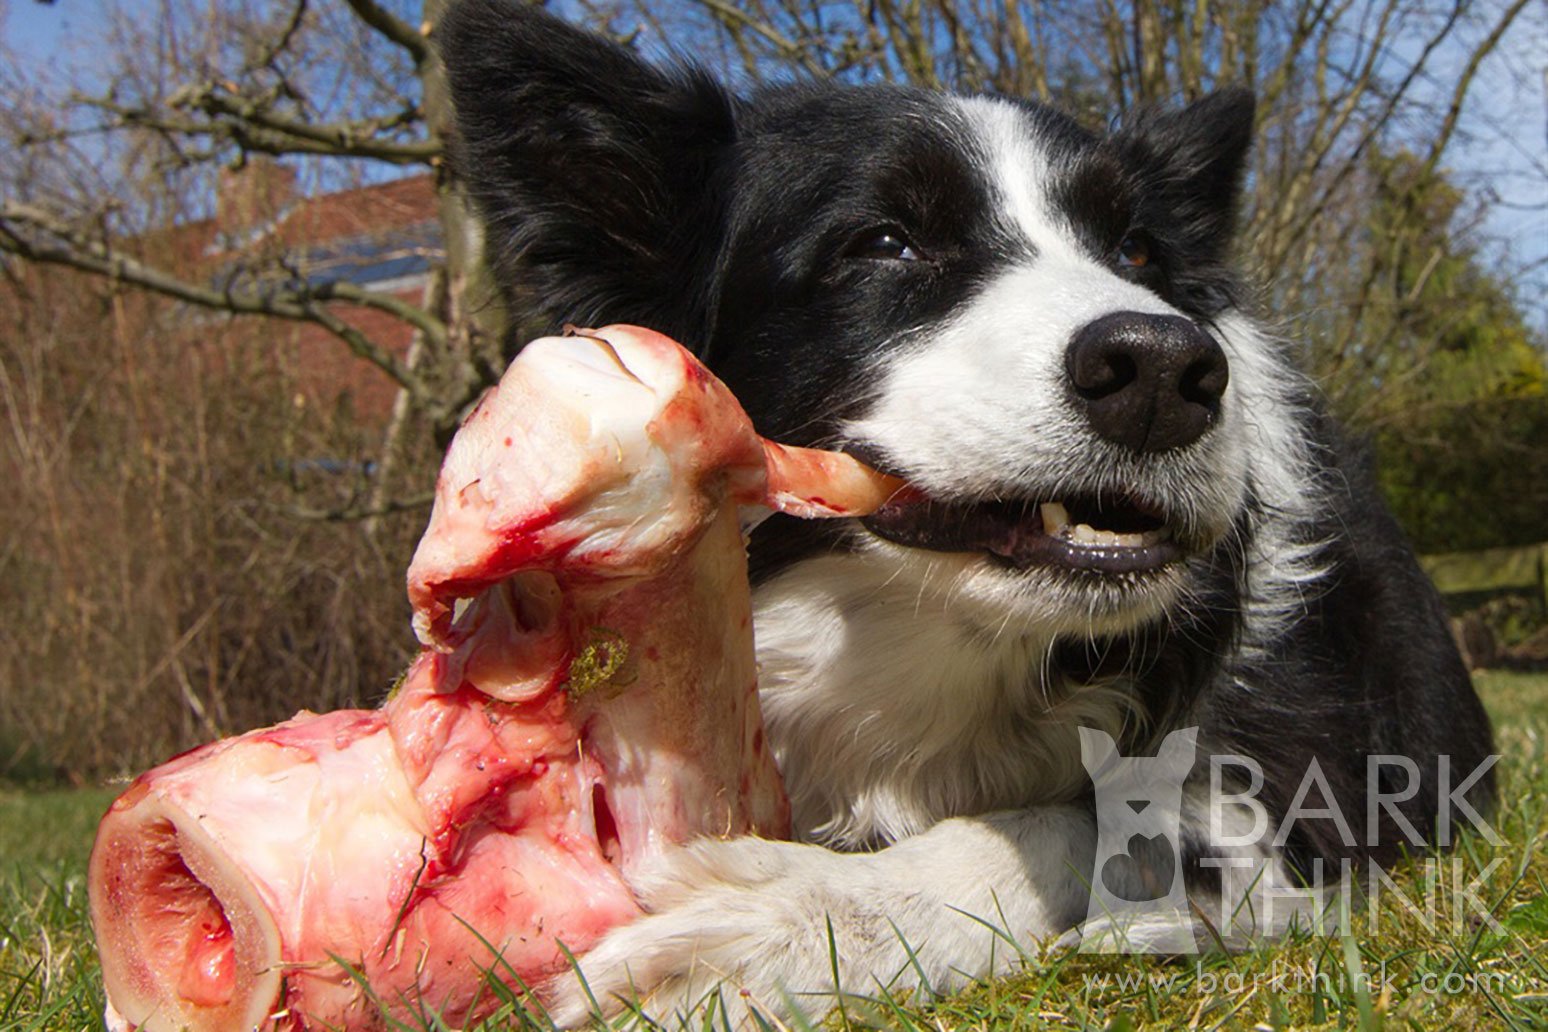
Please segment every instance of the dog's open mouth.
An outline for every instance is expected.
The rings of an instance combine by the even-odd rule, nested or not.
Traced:
[[[1176,541],[1163,513],[1157,507],[1132,498],[1068,498],[1058,501],[1017,500],[976,503],[955,503],[913,494],[889,504],[863,520],[866,527],[881,537],[903,545],[935,551],[983,553],[1001,565],[1017,569],[1041,566],[1115,574],[1151,572],[1185,558],[1186,550]]]

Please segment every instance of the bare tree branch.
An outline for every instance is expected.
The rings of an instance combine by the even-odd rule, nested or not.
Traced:
[[[817,78],[826,78],[828,74],[826,69],[810,57],[806,47],[782,34],[766,21],[760,20],[736,5],[720,0],[694,0],[726,28],[740,36],[742,29],[751,31],[769,43],[781,57],[797,64],[808,73]]]
[[[262,56],[257,60],[251,63],[250,68],[273,68],[280,54],[287,50],[301,28],[309,6],[309,0],[296,0],[295,6],[289,19],[282,30],[274,39],[264,46]]]
[[[428,41],[424,35],[372,0],[344,0],[360,20],[409,53],[417,69],[430,58],[432,53]]]
[[[403,141],[385,138],[380,134],[400,131],[423,120],[420,109],[413,104],[391,114],[371,119],[327,123],[311,122],[279,115],[264,101],[235,94],[216,84],[205,83],[183,88],[171,100],[172,109],[200,111],[211,116],[211,121],[175,116],[147,108],[123,105],[108,97],[78,97],[81,103],[115,116],[123,126],[142,128],[166,134],[229,139],[245,151],[275,155],[294,154],[366,158],[397,164],[436,164],[445,149],[436,138]]]
[[[1517,0],[1505,11],[1489,34],[1475,47],[1455,85],[1444,117],[1433,138],[1424,166],[1426,173],[1434,170],[1441,158],[1456,129],[1461,110],[1482,61],[1495,50],[1508,29],[1525,8],[1530,0]]]
[[[428,403],[434,399],[429,386],[397,357],[320,304],[331,299],[383,309],[403,317],[412,306],[337,283],[314,288],[220,289],[192,283],[138,261],[32,205],[0,202],[0,249],[32,261],[64,266],[113,278],[193,305],[236,314],[263,315],[316,324],[343,341],[352,353],[376,366],[419,400]],[[445,335],[445,331],[432,316],[421,311],[414,316],[415,325]]]
[[[1370,121],[1329,181],[1320,181],[1315,177],[1352,118],[1361,97],[1370,89],[1387,26],[1398,0],[1390,0],[1384,8],[1367,56],[1355,81],[1335,108],[1323,113],[1332,121],[1318,126],[1315,142],[1308,150],[1275,213],[1264,207],[1256,215],[1267,223],[1268,246],[1260,248],[1260,257],[1271,266],[1295,247],[1311,229],[1382,129],[1387,126],[1397,107],[1423,71],[1428,60],[1452,32],[1466,7],[1465,0],[1457,0],[1440,29],[1432,34],[1397,85],[1388,94],[1378,114]],[[1299,202],[1311,193],[1316,183],[1317,199],[1303,214]]]

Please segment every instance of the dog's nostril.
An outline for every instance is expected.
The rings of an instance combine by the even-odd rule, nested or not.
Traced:
[[[1217,346],[1203,357],[1192,363],[1185,369],[1179,385],[1179,392],[1186,401],[1217,410],[1229,379],[1229,373],[1224,354]]]
[[[1070,365],[1070,378],[1077,392],[1090,401],[1118,392],[1137,379],[1138,371],[1134,358],[1119,346],[1106,348],[1096,347],[1085,350]]]
[[[1066,372],[1076,403],[1098,436],[1138,452],[1158,452],[1186,446],[1199,439],[1216,420],[1229,377],[1227,359],[1219,344],[1192,321],[1182,317],[1117,311],[1094,321],[1077,332],[1066,353]]]

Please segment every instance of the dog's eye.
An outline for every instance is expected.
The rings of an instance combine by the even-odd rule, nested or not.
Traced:
[[[1116,250],[1120,265],[1132,268],[1143,268],[1151,263],[1153,252],[1153,243],[1145,233],[1136,231],[1126,234]]]
[[[896,229],[884,229],[870,232],[859,237],[846,252],[846,257],[875,260],[917,261],[921,259],[920,252]]]

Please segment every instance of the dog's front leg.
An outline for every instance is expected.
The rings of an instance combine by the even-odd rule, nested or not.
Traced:
[[[572,971],[550,982],[551,1015],[560,1025],[580,1025],[592,1011],[591,996],[610,1014],[636,1001],[644,1012],[661,1020],[692,1012],[717,993],[737,1022],[746,1023],[748,1007],[776,1017],[798,1009],[818,1019],[836,1002],[835,989],[847,995],[874,995],[881,986],[941,989],[1012,967],[1038,940],[1076,925],[1086,914],[1096,834],[1091,814],[1077,806],[1051,806],[941,822],[929,831],[873,853],[837,853],[817,846],[757,839],[698,842],[665,856],[634,886],[649,915],[610,933],[579,961],[585,987]]]

